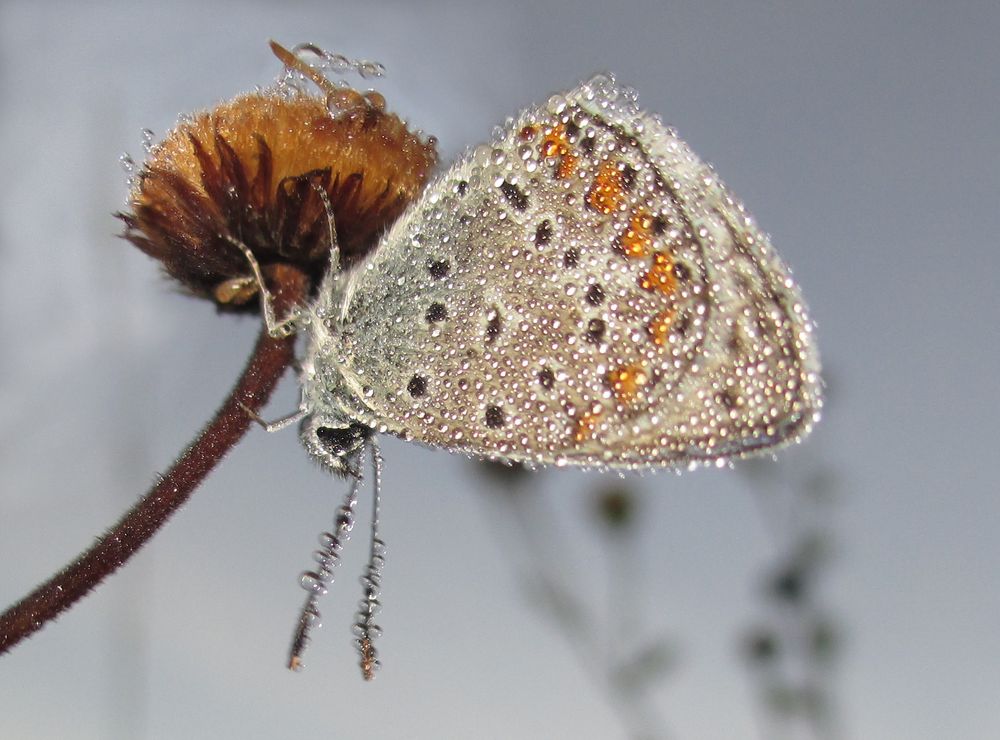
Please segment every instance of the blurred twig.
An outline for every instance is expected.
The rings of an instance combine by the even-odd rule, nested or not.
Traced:
[[[514,522],[529,563],[524,575],[531,605],[554,624],[584,669],[602,688],[634,740],[650,740],[668,737],[666,723],[648,696],[649,692],[673,666],[675,654],[672,645],[662,635],[643,640],[629,639],[646,632],[637,618],[642,614],[631,595],[640,587],[635,583],[635,557],[632,551],[635,540],[638,501],[634,492],[624,483],[596,490],[592,498],[597,525],[609,539],[607,553],[609,603],[603,613],[588,600],[578,596],[559,573],[553,552],[565,560],[571,549],[558,539],[558,528],[542,497],[528,485],[538,479],[519,467],[493,463],[479,463],[480,467],[501,488],[508,511]]]
[[[840,633],[819,594],[819,582],[831,559],[829,507],[835,498],[837,476],[815,461],[803,469],[786,465],[770,465],[749,461],[740,468],[746,473],[779,553],[774,563],[768,567],[764,580],[765,616],[745,634],[743,652],[759,689],[763,737],[808,737],[829,740],[840,736],[833,696],[832,675]]]

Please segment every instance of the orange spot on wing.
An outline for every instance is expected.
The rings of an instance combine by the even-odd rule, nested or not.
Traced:
[[[578,159],[575,155],[568,153],[562,156],[561,158],[555,174],[558,179],[566,179],[572,176],[576,171]]]
[[[541,145],[541,153],[546,157],[554,157],[563,155],[569,152],[570,146],[563,124],[558,124],[551,129],[545,136]]]
[[[612,162],[605,162],[600,168],[586,196],[587,204],[594,210],[605,215],[613,213],[619,208],[625,197],[625,187],[624,178],[616,163]]]
[[[644,257],[649,254],[653,239],[652,229],[653,219],[646,211],[640,210],[634,213],[627,228],[620,241],[620,250],[626,256],[632,258]]]
[[[585,412],[578,420],[574,434],[574,442],[581,443],[590,439],[593,435],[602,413],[600,406],[595,404],[590,411]]]
[[[674,272],[674,264],[670,255],[665,252],[656,252],[653,257],[653,263],[648,272],[641,277],[639,283],[641,288],[648,291],[658,291],[670,296],[676,290],[677,281]]]
[[[639,390],[649,382],[649,376],[641,366],[631,365],[618,368],[609,372],[606,380],[620,403],[627,403],[634,400]]]
[[[555,175],[558,179],[567,179],[575,173],[578,162],[578,157],[574,155],[563,124],[558,124],[547,133],[540,146],[540,150],[543,156],[547,158],[559,157],[559,162],[556,168]]]
[[[673,323],[675,315],[673,309],[663,311],[656,315],[647,325],[647,329],[654,344],[661,346],[667,343],[669,336],[670,329]]]

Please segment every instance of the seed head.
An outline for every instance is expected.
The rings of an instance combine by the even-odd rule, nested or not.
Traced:
[[[124,237],[162,263],[165,269],[195,295],[210,297],[222,306],[235,307],[246,303],[256,292],[248,262],[233,240],[246,244],[264,269],[275,263],[291,263],[317,281],[326,268],[330,249],[328,205],[332,212],[343,265],[357,260],[373,247],[379,235],[422,190],[437,160],[435,140],[410,131],[399,117],[386,111],[383,96],[333,85],[316,70],[275,44],[279,58],[298,69],[307,69],[319,93],[281,84],[270,89],[243,95],[181,121],[150,153],[128,196],[128,211],[117,215],[126,225]]]

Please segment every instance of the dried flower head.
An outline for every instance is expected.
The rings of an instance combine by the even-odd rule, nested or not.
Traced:
[[[241,96],[182,121],[150,153],[128,197],[129,213],[118,214],[127,226],[123,236],[158,261],[190,291],[231,307],[243,305],[257,292],[246,257],[232,242],[246,244],[264,269],[274,263],[291,263],[317,281],[326,267],[330,248],[328,211],[332,211],[343,264],[350,264],[372,248],[378,236],[422,190],[437,160],[435,141],[410,131],[396,115],[386,112],[382,95],[338,86],[292,53],[273,43],[272,47],[288,69],[315,83],[320,95],[288,84]]]

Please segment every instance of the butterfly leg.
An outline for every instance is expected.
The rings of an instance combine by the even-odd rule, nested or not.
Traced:
[[[329,274],[334,275],[338,273],[340,268],[340,251],[333,208],[328,194],[324,188],[314,184],[314,188],[323,204],[327,218],[328,224],[328,235],[330,247],[330,253],[328,269]]]
[[[300,421],[306,416],[308,412],[302,408],[291,414],[272,421],[266,421],[255,411],[240,401],[241,408],[246,412],[248,416],[265,430],[270,433],[281,431],[291,425]]]
[[[276,318],[273,306],[273,298],[265,283],[260,266],[249,247],[242,242],[227,235],[226,239],[242,251],[250,266],[261,297],[261,302],[264,319],[269,335],[273,338],[282,338],[291,335],[298,327],[300,320],[300,315],[298,311],[294,311],[288,316],[278,321]]]

